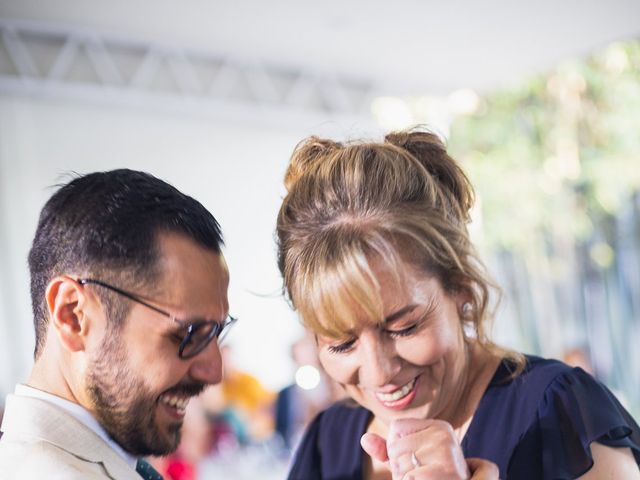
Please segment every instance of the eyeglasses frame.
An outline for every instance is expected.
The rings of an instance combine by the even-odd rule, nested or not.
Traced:
[[[170,313],[150,303],[137,295],[99,280],[90,278],[80,278],[76,281],[83,286],[89,284],[97,285],[112,291],[122,296],[140,304],[170,319],[188,331],[179,346],[178,355],[181,359],[186,359],[193,358],[205,349],[215,337],[219,346],[230,331],[230,327],[238,321],[238,318],[229,315],[221,322],[213,320],[200,320],[191,322],[179,319]],[[200,326],[205,325],[213,325],[211,331],[201,345],[187,355],[184,355],[184,350],[191,340],[192,335]]]

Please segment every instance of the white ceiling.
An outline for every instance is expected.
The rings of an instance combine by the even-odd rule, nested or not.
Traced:
[[[299,69],[309,72],[371,81],[378,92],[390,94],[445,94],[455,89],[465,87],[484,92],[515,82],[527,75],[550,68],[560,60],[583,55],[614,40],[640,37],[640,0],[539,0],[526,2],[510,0],[463,1],[377,0],[325,0],[321,2],[304,0],[267,1],[263,0],[227,1],[197,0],[91,0],[0,0],[0,17],[37,20],[98,29],[140,39],[194,48],[249,64],[256,63]]]

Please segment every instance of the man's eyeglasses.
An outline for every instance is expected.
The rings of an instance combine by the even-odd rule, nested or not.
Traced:
[[[98,280],[84,278],[77,281],[82,285],[91,284],[100,286],[145,306],[169,318],[180,325],[184,332],[184,336],[180,344],[178,354],[180,358],[185,359],[192,358],[204,350],[211,341],[216,338],[220,344],[229,332],[230,328],[238,319],[229,315],[221,322],[203,319],[181,320],[169,313],[149,303],[136,295]]]

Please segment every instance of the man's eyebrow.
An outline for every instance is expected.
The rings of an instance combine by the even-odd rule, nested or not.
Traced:
[[[414,304],[410,304],[385,317],[384,322],[385,323],[389,323],[399,318],[400,318],[411,311],[417,307],[418,306]]]

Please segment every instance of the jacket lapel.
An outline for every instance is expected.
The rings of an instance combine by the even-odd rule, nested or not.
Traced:
[[[110,477],[116,480],[140,480],[138,474],[127,464],[125,460],[91,429],[63,410],[41,399],[12,395],[8,395],[6,401],[6,408],[1,430],[7,435],[36,439],[51,443],[84,461],[102,465]]]

